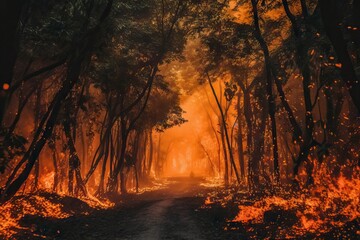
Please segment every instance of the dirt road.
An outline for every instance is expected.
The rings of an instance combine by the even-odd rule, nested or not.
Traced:
[[[121,206],[106,210],[96,211],[88,215],[76,216],[61,220],[37,219],[34,224],[32,236],[26,234],[21,236],[21,239],[34,239],[38,238],[57,239],[112,239],[146,240],[169,239],[194,239],[198,240],[207,239],[221,239],[221,236],[216,236],[217,232],[212,225],[217,224],[207,219],[203,220],[199,214],[198,210],[204,202],[204,197],[198,196],[199,193],[209,191],[200,185],[202,179],[179,178],[177,179],[171,179],[171,184],[165,189],[138,196],[129,196],[129,205],[125,207]]]
[[[140,194],[130,194],[122,197],[122,203],[107,210],[84,210],[81,215],[76,215],[63,219],[54,219],[31,215],[25,216],[20,220],[20,226],[11,239],[17,239],[21,240],[30,239],[82,240],[229,240],[262,239],[280,239],[277,234],[290,222],[264,222],[245,225],[227,220],[234,219],[239,210],[237,204],[228,204],[224,206],[216,203],[204,207],[205,195],[214,189],[202,187],[201,183],[205,180],[193,178],[179,178],[177,179],[170,179],[170,183],[165,189],[150,191]],[[295,239],[358,239],[359,225],[359,218],[327,233],[319,234],[309,232]],[[81,208],[80,203],[84,203],[77,199],[76,209]]]

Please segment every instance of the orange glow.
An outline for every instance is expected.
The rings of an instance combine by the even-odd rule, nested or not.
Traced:
[[[7,203],[0,208],[2,214],[0,214],[0,222],[1,220],[0,231],[2,233],[6,233],[6,237],[10,238],[16,231],[22,229],[18,222],[23,216],[27,215],[34,215],[38,216],[58,218],[58,219],[65,218],[69,216],[69,214],[62,212],[62,205],[57,203],[51,202],[45,198],[40,196],[32,196],[26,199],[24,197]]]
[[[354,174],[352,181],[341,175],[337,182],[333,183],[329,176],[323,174],[316,177],[318,185],[309,192],[300,192],[299,196],[288,198],[275,196],[271,197],[267,197],[261,200],[257,201],[251,205],[243,205],[239,199],[239,214],[230,222],[239,222],[246,224],[263,223],[265,212],[275,209],[281,209],[285,211],[295,211],[298,222],[294,224],[292,228],[288,228],[280,237],[289,237],[293,238],[307,232],[318,234],[328,232],[333,227],[343,226],[348,221],[352,221],[360,216],[360,193],[359,189],[360,183],[358,172]],[[343,219],[340,220],[336,217],[341,215]]]
[[[27,230],[20,226],[19,222],[24,215],[39,216],[50,218],[60,219],[67,218],[77,213],[74,209],[79,206],[66,206],[62,203],[67,203],[62,199],[68,198],[67,202],[72,199],[64,196],[48,193],[41,193],[38,195],[27,195],[16,198],[5,204],[0,207],[0,233],[4,235],[7,239],[12,239],[12,235],[21,230]],[[87,209],[105,209],[114,206],[112,202],[105,200],[100,201],[94,197],[90,196],[87,198],[82,200],[90,207]],[[89,214],[86,210],[81,210],[81,213],[86,215]],[[73,210],[63,210],[69,207]],[[79,200],[75,202],[79,205]]]
[[[185,200],[219,219],[219,229],[251,234],[260,231],[276,239],[295,239],[305,235],[317,236],[337,230],[360,219],[360,169],[359,164],[360,128],[357,116],[360,102],[352,95],[354,76],[337,73],[351,68],[360,69],[360,60],[354,43],[348,48],[336,46],[328,27],[325,31],[310,21],[322,22],[327,26],[325,15],[313,14],[317,1],[288,1],[288,7],[284,1],[190,1],[185,4],[178,0],[143,5],[142,1],[105,7],[106,12],[129,12],[124,19],[116,19],[124,14],[111,14],[104,25],[76,33],[78,24],[68,24],[70,10],[61,7],[64,15],[32,21],[31,29],[43,29],[38,23],[49,23],[72,28],[63,30],[81,38],[86,47],[71,42],[66,33],[60,36],[66,39],[48,43],[52,48],[74,46],[74,51],[60,62],[46,67],[50,55],[36,53],[44,40],[58,38],[48,34],[48,27],[38,33],[39,39],[33,39],[33,31],[23,31],[26,38],[18,40],[19,54],[13,74],[16,81],[0,84],[0,96],[10,95],[3,107],[0,125],[0,237],[11,239],[22,231],[33,231],[20,225],[27,220],[26,216],[59,219],[92,214],[94,210],[114,210],[115,203],[136,208],[138,203],[149,198],[166,198],[166,204],[173,209],[184,198],[196,197],[196,201]],[[359,31],[358,27],[344,25],[352,16],[343,16],[344,21],[336,21],[344,35],[342,46],[355,39],[351,31]],[[338,54],[342,48],[352,60],[339,63]],[[144,219],[153,214],[134,214]],[[168,12],[174,3],[178,12]]]
[[[209,205],[213,203],[211,200],[209,196],[208,196],[205,201],[205,205]]]
[[[8,83],[4,83],[2,87],[4,91],[5,89],[5,91],[9,90],[10,86]]]

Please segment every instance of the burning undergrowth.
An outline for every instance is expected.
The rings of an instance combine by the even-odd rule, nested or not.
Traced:
[[[64,195],[42,191],[36,192],[38,193],[17,196],[2,206],[0,206],[0,239],[11,239],[14,234],[23,231],[32,231],[35,221],[32,227],[27,224],[24,225],[21,223],[27,219],[36,218],[61,219],[68,218],[75,215],[87,215],[95,210],[108,208],[113,206],[114,204],[105,199],[101,200],[91,196],[86,198],[81,199]]]
[[[250,195],[245,191],[241,192],[233,190],[228,190],[211,194],[206,199],[203,208],[211,208],[215,207],[232,208],[233,216],[228,216],[224,225],[224,230],[232,232],[243,238],[254,238],[291,239],[300,237],[305,238],[313,238],[320,237],[336,239],[342,238],[349,239],[355,239],[360,237],[360,193],[359,189],[360,185],[359,170],[350,180],[341,175],[336,181],[324,175],[316,177],[316,185],[308,189],[303,189],[299,191],[288,191],[282,190],[276,191],[276,194],[258,195]]]
[[[137,194],[142,194],[147,192],[156,191],[160,190],[165,189],[173,182],[168,179],[150,179],[152,180],[148,180],[148,182],[144,183],[142,183],[142,186],[137,188],[135,187],[130,188],[128,191],[128,193]]]

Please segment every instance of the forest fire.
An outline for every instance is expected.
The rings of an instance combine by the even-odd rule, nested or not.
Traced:
[[[54,193],[44,192],[39,192],[35,194],[29,194],[18,196],[0,207],[0,219],[1,223],[0,230],[0,237],[7,239],[13,239],[16,234],[22,231],[33,231],[36,226],[36,222],[35,220],[31,226],[24,227],[21,222],[28,218],[34,218],[38,217],[46,219],[64,219],[76,215],[88,215],[97,209],[107,209],[113,207],[115,204],[106,199],[100,200],[91,196],[85,199],[84,198],[80,199]]]
[[[299,192],[290,194],[288,193],[280,193],[274,196],[269,196],[254,202],[250,205],[241,203],[248,200],[239,199],[234,203],[239,205],[239,212],[237,216],[228,222],[238,222],[247,225],[273,223],[278,222],[276,227],[280,230],[275,238],[279,239],[286,238],[295,238],[307,234],[312,233],[316,236],[326,233],[335,228],[341,227],[347,223],[360,218],[360,193],[359,188],[360,184],[359,171],[358,170],[350,180],[342,176],[335,182],[327,176],[319,177],[320,184],[311,188],[310,190],[305,189]]]
[[[0,9],[0,239],[216,239],[359,239],[360,232],[360,0],[231,0],[227,1],[213,0],[108,0],[24,1],[3,0]]]
[[[25,229],[19,225],[19,222],[24,216],[29,215],[46,217],[55,218],[66,218],[70,216],[70,214],[66,213],[62,210],[62,205],[58,203],[53,203],[49,201],[44,197],[35,195],[36,196],[25,197],[21,197],[5,204],[6,205],[1,206],[1,216],[0,214],[1,225],[0,229],[1,235],[6,238],[9,238],[18,231]]]

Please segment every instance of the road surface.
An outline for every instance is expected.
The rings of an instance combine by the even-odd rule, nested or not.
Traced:
[[[204,202],[204,197],[198,195],[202,192],[204,193],[210,190],[200,186],[202,180],[193,178],[174,178],[166,189],[160,190],[134,197],[134,200],[128,199],[129,206],[121,206],[106,210],[96,211],[86,216],[75,216],[65,219],[59,219],[39,221],[36,222],[32,236],[26,234],[21,236],[21,239],[60,239],[64,240],[71,239],[94,239],[99,240],[103,239],[136,240],[152,240],[169,239],[182,240],[222,239],[214,228],[215,223],[208,219],[202,219],[198,211]]]

